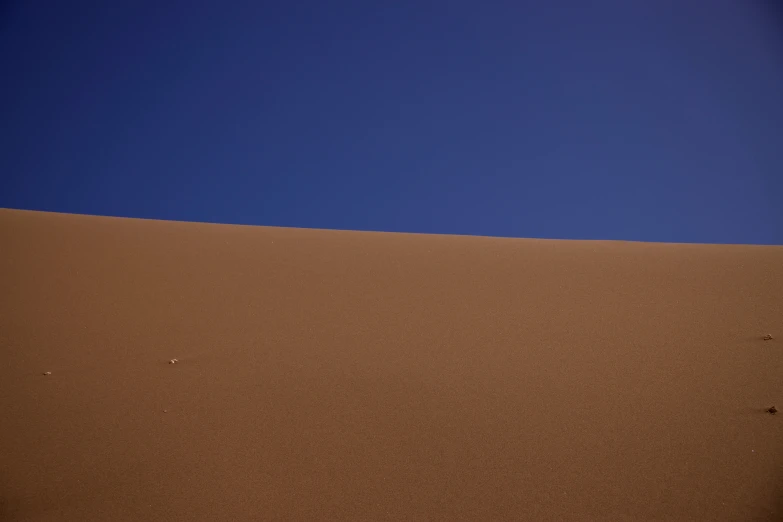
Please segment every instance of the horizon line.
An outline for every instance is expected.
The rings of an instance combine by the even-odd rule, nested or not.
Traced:
[[[254,227],[309,231],[338,232],[377,234],[385,234],[450,237],[457,238],[473,238],[515,240],[553,241],[608,243],[634,243],[650,245],[738,246],[753,247],[783,247],[783,244],[743,243],[721,243],[674,241],[656,241],[621,239],[593,238],[586,239],[582,238],[515,236],[450,233],[382,230],[374,229],[333,228],[282,225],[272,225],[229,222],[207,221],[195,221],[183,219],[174,219],[107,214],[85,213],[24,208],[0,207],[3,211],[50,214],[66,216],[126,220],[133,220],[168,223],[219,226],[242,227]]]

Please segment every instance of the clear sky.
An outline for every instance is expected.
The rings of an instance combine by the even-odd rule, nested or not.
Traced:
[[[777,2],[749,0],[644,0],[341,1],[49,1],[1,3],[0,18],[0,207],[121,216],[281,226],[526,237],[725,243],[783,244],[783,18]]]

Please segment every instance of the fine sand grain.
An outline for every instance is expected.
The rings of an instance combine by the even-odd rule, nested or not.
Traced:
[[[28,521],[463,520],[672,520],[783,521],[783,416],[767,410],[783,403],[783,247],[535,240],[375,233],[195,224],[0,210],[0,520]]]

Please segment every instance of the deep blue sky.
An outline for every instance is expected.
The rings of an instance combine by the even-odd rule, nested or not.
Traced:
[[[304,0],[297,2],[229,1],[70,1],[3,2],[0,18],[0,206],[91,214],[282,226],[555,238],[783,244],[783,18],[775,3],[745,0],[451,1],[403,0],[385,2]]]

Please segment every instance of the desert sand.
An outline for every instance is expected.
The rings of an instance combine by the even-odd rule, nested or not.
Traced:
[[[783,247],[514,239],[233,226],[0,210],[0,520],[28,521],[349,520],[629,520],[783,520],[783,413],[770,414],[766,408],[783,406]]]

